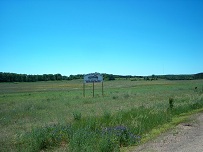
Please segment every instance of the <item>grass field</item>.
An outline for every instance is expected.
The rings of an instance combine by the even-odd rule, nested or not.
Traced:
[[[71,81],[59,81],[19,83],[0,83],[0,151],[42,151],[40,150],[54,151],[119,151],[120,147],[137,144],[150,130],[166,123],[170,122],[171,118],[180,114],[194,110],[203,107],[203,80],[165,81],[167,80],[147,81],[138,81],[122,80],[108,81],[104,82],[104,96],[102,96],[101,83],[95,84],[95,97],[92,99],[92,84],[86,84],[86,97],[84,98],[82,89],[83,85],[82,80],[73,80]],[[173,108],[169,104],[169,99],[173,101]]]

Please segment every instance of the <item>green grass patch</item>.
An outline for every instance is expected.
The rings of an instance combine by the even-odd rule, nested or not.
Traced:
[[[138,108],[134,108],[128,111],[121,111],[113,115],[105,113],[102,117],[89,117],[76,119],[74,115],[74,121],[69,124],[58,124],[51,126],[40,127],[29,132],[19,138],[19,142],[17,142],[17,146],[19,151],[37,151],[49,149],[58,146],[60,147],[63,144],[67,144],[67,151],[120,151],[120,148],[128,146],[137,144],[141,142],[145,142],[148,140],[161,133],[172,126],[188,118],[179,114],[187,113],[203,107],[203,99],[194,103],[187,104],[171,108],[169,104],[169,109],[163,109],[161,110],[154,106],[154,107],[147,108],[142,106]],[[161,129],[157,129],[157,127],[161,127]],[[23,149],[18,148],[20,147]]]
[[[104,96],[101,95],[101,84],[95,84],[95,98],[92,98],[92,84],[86,85],[86,94],[85,98],[83,97],[82,80],[50,82],[22,83],[0,83],[0,147],[0,151],[92,151],[119,151],[121,147],[135,145],[146,138],[154,128],[156,133],[160,131],[157,128],[172,122],[175,117],[180,117],[182,113],[186,113],[202,107],[203,96],[201,90],[203,80],[181,81],[141,81],[119,80],[104,82]],[[170,106],[169,99],[173,99],[172,106]]]

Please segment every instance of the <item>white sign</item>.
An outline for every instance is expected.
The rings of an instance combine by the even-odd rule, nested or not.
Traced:
[[[89,73],[91,74],[84,75],[84,82],[87,83],[99,82],[103,82],[103,76],[101,74],[97,73]]]

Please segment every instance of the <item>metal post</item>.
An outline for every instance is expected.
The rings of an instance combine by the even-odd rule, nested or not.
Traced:
[[[102,83],[102,96],[104,96],[103,87],[103,80]]]
[[[85,97],[85,83],[83,83],[83,97]]]
[[[93,82],[93,98],[94,96],[94,80]]]

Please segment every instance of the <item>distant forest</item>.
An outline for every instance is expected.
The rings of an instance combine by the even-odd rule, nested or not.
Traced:
[[[61,74],[52,74],[34,75],[20,74],[12,73],[0,72],[0,82],[28,82],[47,81],[53,81],[70,80],[79,79],[83,79],[84,75],[82,74],[66,76],[62,76]],[[105,74],[102,74],[104,79],[108,81],[118,79],[129,79],[132,81],[144,80],[149,81],[161,79],[174,80],[190,80],[199,79],[203,79],[203,73],[194,74],[188,75],[160,75],[142,76],[133,76],[129,75],[125,76],[119,75],[107,74],[103,73]]]

